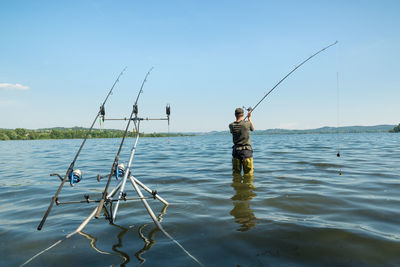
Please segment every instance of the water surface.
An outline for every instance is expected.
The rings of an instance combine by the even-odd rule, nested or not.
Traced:
[[[315,135],[277,135],[253,136],[255,179],[235,180],[231,174],[231,136],[208,136],[172,138],[169,144],[166,138],[140,138],[134,162],[134,175],[171,203],[165,211],[162,204],[156,200],[148,200],[165,229],[194,256],[206,266],[242,266],[333,265],[338,266],[383,265],[400,265],[400,145],[400,134],[343,134],[339,136],[327,134]],[[41,232],[35,230],[60,182],[48,174],[56,172],[64,175],[82,140],[37,140],[33,141],[0,141],[0,266],[17,266],[74,230],[91,212],[97,204],[86,204],[55,206]],[[68,239],[31,261],[28,266],[194,266],[198,265],[156,227],[139,201],[121,203],[116,223],[112,226],[103,218],[93,219],[83,232]],[[91,198],[99,198],[106,181],[97,182],[95,175],[109,173],[120,139],[90,139],[75,166],[83,171],[84,178],[76,187],[64,186],[59,200],[83,200],[83,194],[89,194]],[[134,139],[128,139],[120,157],[121,161],[127,162]],[[128,197],[136,196],[131,185],[127,184]],[[339,146],[342,157],[335,157]],[[117,183],[114,178],[112,188]]]

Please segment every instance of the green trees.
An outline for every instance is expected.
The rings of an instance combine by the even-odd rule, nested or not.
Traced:
[[[25,140],[30,139],[29,135],[28,130],[27,130],[23,128],[16,128],[15,130],[11,129],[0,129],[0,140]]]
[[[393,133],[396,132],[400,132],[400,123],[399,125],[395,127],[391,130],[389,131]]]
[[[17,128],[16,127],[15,132],[19,137],[23,137],[26,136],[27,130],[23,128]]]
[[[88,129],[75,127],[73,128],[57,128],[45,129],[31,130],[22,128],[10,129],[0,129],[0,140],[25,140],[48,139],[81,139],[85,137]],[[94,129],[90,132],[89,138],[121,138],[125,132],[123,130],[99,129]],[[165,133],[157,133],[147,134],[141,133],[141,137],[164,137],[169,136]],[[127,133],[127,137],[134,137],[137,135],[131,131]],[[186,136],[183,134],[171,134],[171,136]]]
[[[65,133],[61,132],[61,131],[56,129],[52,129],[49,136],[50,136],[50,139],[63,139],[63,137]]]
[[[16,140],[21,139],[24,137],[22,136],[18,136],[18,135],[15,130],[1,129],[0,132],[0,139],[3,140]]]
[[[5,133],[4,132],[0,132],[0,140],[10,140],[9,136]]]

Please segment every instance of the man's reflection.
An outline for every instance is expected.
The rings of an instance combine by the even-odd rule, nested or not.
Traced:
[[[233,173],[233,178],[232,187],[234,188],[235,192],[234,196],[231,198],[233,202],[233,208],[230,213],[235,219],[235,222],[241,226],[237,229],[243,232],[248,230],[255,226],[256,226],[256,218],[250,206],[250,202],[257,194],[253,191],[257,188],[253,185],[254,175],[251,174],[242,176],[242,175]]]

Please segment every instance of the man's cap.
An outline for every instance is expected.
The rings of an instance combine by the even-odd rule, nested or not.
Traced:
[[[244,114],[244,110],[241,108],[236,108],[235,111],[235,115],[239,115]]]

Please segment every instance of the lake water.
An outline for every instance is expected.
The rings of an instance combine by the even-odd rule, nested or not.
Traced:
[[[172,138],[169,144],[166,138],[140,138],[135,157],[133,174],[170,203],[166,211],[158,200],[149,199],[149,203],[160,218],[166,231],[205,266],[304,266],[317,265],[340,266],[399,266],[400,259],[400,134],[373,134],[276,135],[253,136],[255,180],[234,181],[231,172],[231,136],[205,136]],[[48,175],[54,172],[65,173],[82,140],[40,140],[36,141],[0,141],[0,266],[18,266],[75,230],[98,204],[90,203],[54,206],[41,232],[35,230],[60,183],[59,179]],[[28,266],[199,266],[184,251],[157,229],[139,200],[121,203],[116,223],[112,226],[105,218],[93,219],[81,233],[63,241],[32,260]],[[90,139],[75,166],[83,171],[83,179],[76,187],[64,186],[59,200],[82,200],[85,193],[93,199],[99,198],[107,180],[97,182],[96,175],[109,173],[120,139]],[[119,161],[127,162],[134,139],[127,139]],[[132,185],[127,183],[127,197],[136,197]],[[341,158],[335,157],[340,144]],[[111,188],[117,183],[113,178]]]

